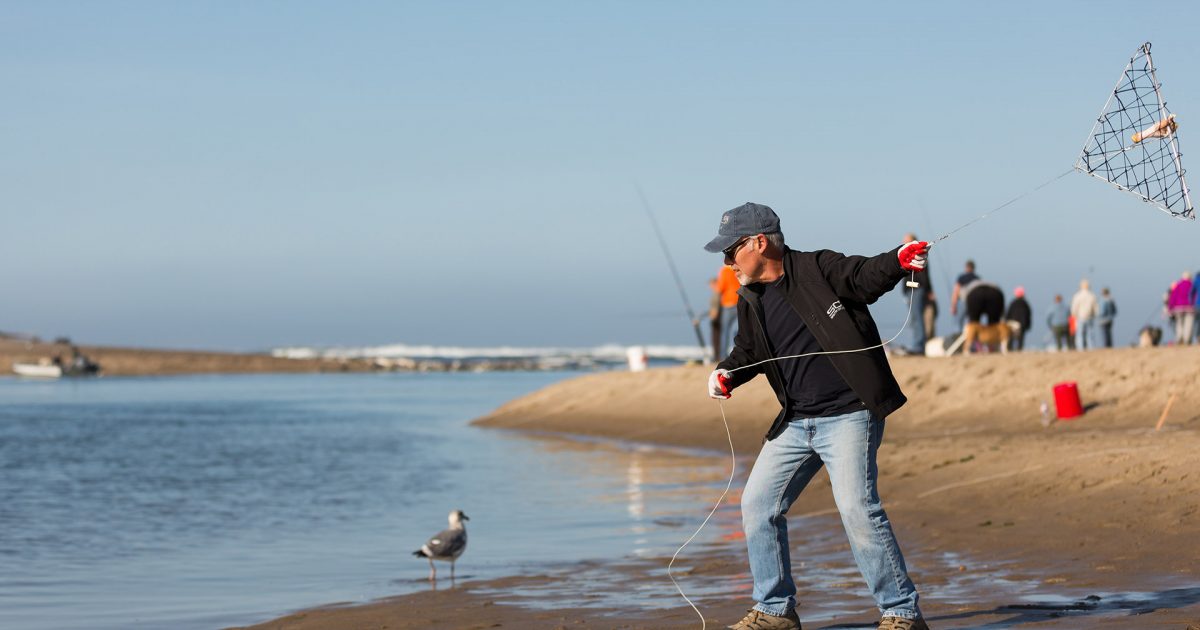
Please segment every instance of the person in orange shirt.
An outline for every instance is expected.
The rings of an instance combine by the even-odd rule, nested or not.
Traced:
[[[715,344],[717,356],[714,357],[718,362],[730,351],[737,326],[737,315],[736,308],[739,298],[737,291],[742,287],[734,270],[730,266],[724,265],[720,269],[716,283],[715,290],[720,293],[720,345]]]
[[[710,322],[710,339],[711,357],[706,358],[705,365],[711,360],[715,362],[721,360],[721,317],[722,313],[721,300],[721,292],[718,283],[718,278],[714,277],[709,280],[709,285],[711,292],[707,316]]]

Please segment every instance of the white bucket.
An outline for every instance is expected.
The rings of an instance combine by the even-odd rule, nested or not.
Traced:
[[[641,346],[632,346],[627,349],[627,358],[630,371],[635,372],[645,371],[647,368],[647,358],[645,348]]]

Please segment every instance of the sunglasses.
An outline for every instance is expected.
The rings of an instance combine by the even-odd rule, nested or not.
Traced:
[[[733,259],[740,248],[753,237],[748,236],[741,239],[722,251],[726,259]]]

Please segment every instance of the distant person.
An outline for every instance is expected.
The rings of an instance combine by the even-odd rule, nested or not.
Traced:
[[[1009,339],[1009,328],[1002,320],[1005,299],[1002,291],[996,284],[977,279],[964,286],[962,291],[966,314],[963,350],[964,354],[973,353],[973,345],[977,340],[985,345],[997,344],[1002,352],[1006,352]],[[987,325],[982,323],[986,316]]]
[[[720,268],[718,275],[718,289],[721,294],[721,346],[716,358],[718,361],[731,350],[738,325],[737,312],[736,308],[739,300],[738,291],[741,287],[736,274],[731,267],[724,265]]]
[[[1196,302],[1191,273],[1186,271],[1182,275],[1180,280],[1175,283],[1169,295],[1168,304],[1168,311],[1174,319],[1175,325],[1176,345],[1190,345],[1193,340],[1193,332],[1196,309]]]
[[[1112,329],[1115,317],[1117,313],[1117,307],[1108,287],[1104,287],[1102,291],[1097,319],[1097,323],[1101,336],[1101,341],[1102,347],[1109,348],[1113,348],[1112,337]]]
[[[931,326],[927,326],[927,314],[931,306],[936,318],[935,297],[930,277],[928,266],[926,268],[915,272],[901,281],[900,286],[904,288],[902,292],[903,297],[909,300],[909,314],[908,319],[912,327],[911,345],[906,350],[908,354],[924,355],[927,338],[932,334]],[[904,236],[903,243],[907,244],[917,242],[917,238],[914,233],[909,233]],[[905,284],[910,279],[920,285],[911,290],[911,296]]]
[[[926,304],[922,314],[925,326],[927,339],[934,338],[937,336],[937,329],[936,322],[939,312],[938,306],[931,293],[930,300]]]
[[[1047,316],[1047,324],[1053,334],[1056,350],[1074,350],[1074,339],[1070,332],[1070,312],[1068,307],[1064,304],[1062,294],[1057,294]]]
[[[1156,346],[1160,343],[1162,335],[1162,329],[1155,326],[1145,325],[1139,333],[1138,347],[1143,348],[1152,347]]]
[[[1192,338],[1195,343],[1200,343],[1200,283],[1194,281],[1192,292],[1194,296],[1193,305],[1193,318],[1195,322],[1193,326],[1193,333]],[[1200,276],[1193,276],[1194,279]]]
[[[1010,304],[1005,315],[1006,323],[1010,326],[1011,332],[1008,349],[1016,351],[1023,351],[1025,337],[1031,326],[1032,318],[1032,310],[1028,302],[1025,298],[1025,291],[1023,287],[1019,286],[1013,290],[1014,299]]]
[[[722,323],[721,291],[719,286],[718,277],[710,278],[709,285],[711,292],[709,307],[707,312],[707,316],[710,322],[710,345],[712,353],[712,361],[719,361],[723,355],[721,351],[722,337],[721,333]]]
[[[1163,295],[1162,300],[1163,317],[1167,320],[1169,329],[1174,331],[1175,327],[1176,318],[1171,309],[1171,303],[1172,295],[1178,282],[1173,280],[1169,285],[1166,291]]]
[[[722,215],[717,236],[705,246],[706,251],[723,254],[743,284],[738,311],[740,327],[732,353],[708,376],[708,396],[727,399],[730,391],[763,373],[783,406],[770,427],[747,480],[740,503],[753,585],[754,608],[732,628],[739,630],[800,630],[788,537],[788,510],[815,475],[825,468],[853,555],[881,614],[880,630],[928,630],[918,606],[918,593],[908,573],[892,527],[879,496],[877,454],[887,416],[901,407],[906,399],[891,370],[868,305],[895,288],[902,278],[926,265],[926,243],[911,243],[872,257],[848,256],[830,250],[798,251],[786,247],[778,216],[768,207],[749,202]],[[824,355],[810,353],[839,349],[859,349],[863,351]],[[772,357],[791,357],[783,361],[765,362]]]
[[[1090,350],[1095,348],[1095,341],[1093,331],[1098,310],[1098,301],[1095,295],[1091,290],[1087,278],[1080,281],[1079,289],[1073,296],[1069,313],[1075,318],[1075,335],[1076,339],[1075,346],[1076,350]]]
[[[980,278],[975,272],[975,264],[973,260],[966,260],[963,273],[959,275],[952,291],[951,300],[951,315],[957,318],[958,330],[962,331],[966,316],[965,309],[961,309],[960,315],[959,303],[962,296],[962,289]]]

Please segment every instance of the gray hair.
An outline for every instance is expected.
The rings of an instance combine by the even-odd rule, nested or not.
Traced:
[[[783,251],[785,244],[784,236],[782,232],[765,233],[764,235],[768,242],[774,248],[780,251]]]

